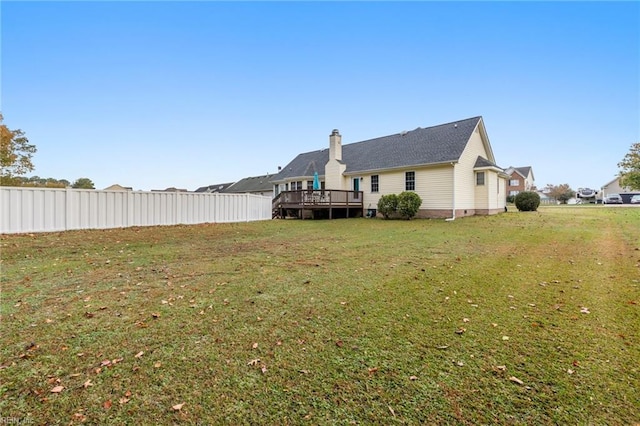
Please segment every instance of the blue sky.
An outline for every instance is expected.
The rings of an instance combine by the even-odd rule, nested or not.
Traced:
[[[88,176],[99,190],[115,183],[141,190],[175,187],[190,189],[275,172],[300,153],[325,148],[332,129],[339,128],[344,144],[476,116],[483,116],[498,166],[533,166],[537,186],[566,183],[574,187],[600,187],[616,177],[619,162],[640,137],[640,2],[43,2],[1,2],[1,109],[8,128],[21,128],[36,147],[34,175],[71,180]]]

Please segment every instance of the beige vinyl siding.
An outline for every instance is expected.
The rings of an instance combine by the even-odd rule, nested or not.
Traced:
[[[371,192],[371,175],[363,175],[363,180],[360,188],[364,194],[364,209],[377,208],[377,203],[382,195],[395,194],[399,194],[405,191],[405,172],[410,171],[415,172],[416,193],[420,196],[423,202],[421,209],[452,209],[451,181],[452,176],[452,168],[449,164],[443,166],[424,168],[415,168],[397,171],[373,173],[379,175],[379,190],[376,194]]]
[[[478,128],[476,128],[460,158],[458,165],[456,165],[456,209],[468,209],[485,208],[487,207],[476,206],[476,200],[481,200],[476,193],[476,177],[473,169],[479,155],[491,161],[494,159],[489,157]],[[485,187],[489,182],[486,181],[491,177],[485,172]]]
[[[490,194],[490,177],[491,173],[487,170],[480,170],[473,173],[474,177],[478,173],[485,173],[485,185],[477,185],[474,178],[474,194],[476,202],[475,203],[474,209],[484,210],[489,208],[488,197],[489,192]]]
[[[420,196],[423,201],[421,209],[451,209],[453,205],[452,194],[452,184],[453,174],[451,165],[446,165],[433,168],[424,169],[416,172],[416,193]]]

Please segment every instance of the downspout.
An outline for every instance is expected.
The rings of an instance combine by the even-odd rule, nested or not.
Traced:
[[[456,218],[456,211],[455,198],[456,192],[455,163],[451,162],[453,174],[452,199],[452,216],[449,218],[444,219],[447,221],[454,221]]]

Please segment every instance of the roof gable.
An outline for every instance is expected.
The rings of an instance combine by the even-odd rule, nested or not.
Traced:
[[[472,134],[482,119],[480,116],[467,119],[425,128],[418,127],[414,130],[349,144],[342,145],[342,161],[346,166],[345,173],[352,173],[445,163],[458,161],[464,150]],[[295,177],[313,176],[314,171],[324,175],[324,167],[329,159],[329,148],[300,154],[293,160],[279,173],[273,177],[272,181]]]

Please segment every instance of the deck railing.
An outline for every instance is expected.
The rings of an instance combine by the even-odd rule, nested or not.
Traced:
[[[299,190],[297,191],[284,191],[279,193],[273,200],[273,209],[297,209],[320,208],[363,208],[363,191],[330,190]]]

